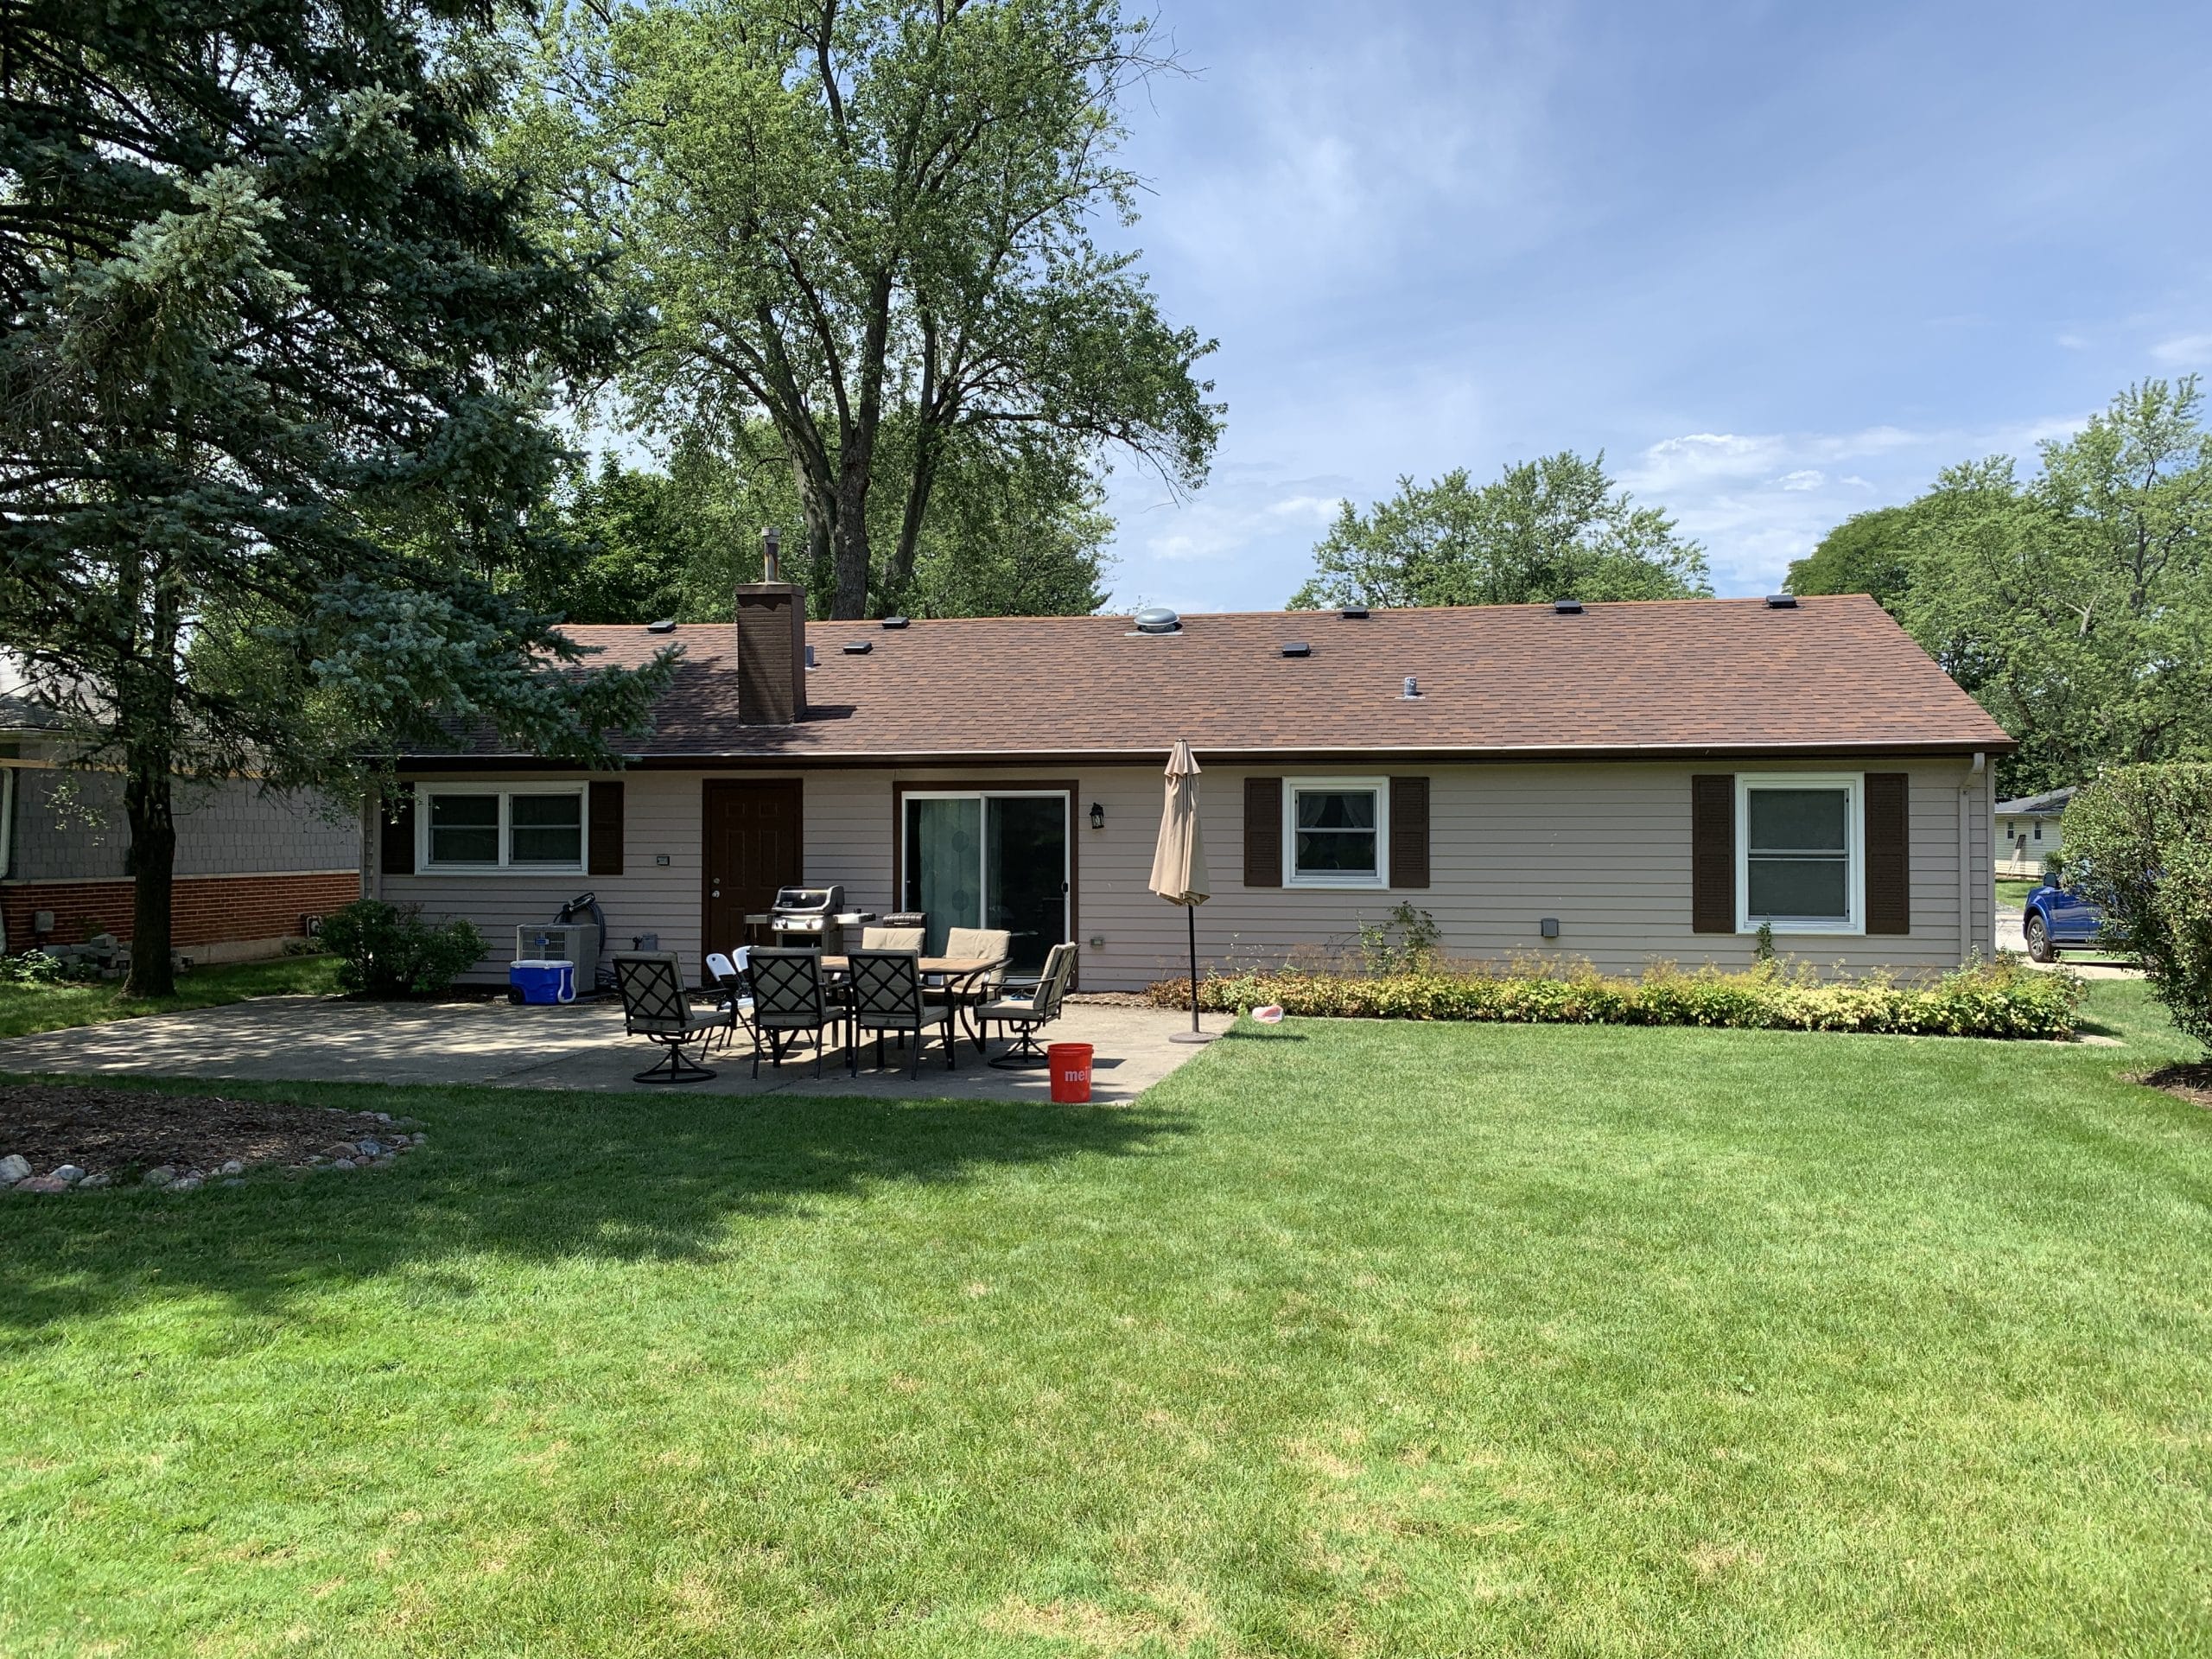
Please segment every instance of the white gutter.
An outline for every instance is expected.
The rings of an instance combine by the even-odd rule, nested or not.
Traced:
[[[1958,817],[1958,873],[1960,958],[1962,964],[1973,953],[1975,944],[1974,874],[1970,855],[1971,812],[1977,796],[1976,786],[1986,772],[1986,753],[1978,750],[1960,786]]]

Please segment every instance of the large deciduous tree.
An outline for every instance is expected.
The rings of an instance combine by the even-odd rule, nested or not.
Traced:
[[[1377,607],[1520,603],[1571,597],[1588,601],[1690,597],[1711,594],[1702,549],[1676,533],[1674,522],[1656,508],[1637,505],[1607,479],[1601,455],[1593,460],[1565,452],[1510,467],[1492,483],[1476,486],[1465,468],[1452,471],[1426,486],[1401,477],[1397,494],[1363,513],[1346,501],[1327,535],[1315,548],[1315,573],[1289,601],[1294,609],[1361,604]]]
[[[1872,509],[1855,514],[1829,531],[1810,554],[1789,565],[1784,588],[1789,593],[1800,595],[1867,594],[1896,614],[1903,607],[1910,582],[1910,569],[1921,516],[1915,505]]]
[[[1091,459],[1133,452],[1180,488],[1202,480],[1221,422],[1194,367],[1212,344],[1164,321],[1130,254],[1101,249],[1093,234],[1102,216],[1130,222],[1136,180],[1114,162],[1122,99],[1134,84],[1167,64],[1147,29],[1106,0],[643,0],[565,11],[543,34],[538,93],[516,111],[512,149],[558,190],[572,235],[618,248],[617,272],[653,324],[650,346],[627,376],[634,407],[664,431],[726,435],[742,422],[769,423],[790,466],[816,582],[839,618],[906,603],[924,556],[932,502],[947,472],[997,448],[1001,467],[1024,468],[1023,446],[1041,439]],[[899,489],[887,558],[876,559],[876,490],[891,475]]]
[[[1913,507],[1918,521],[1902,618],[1916,639],[2021,742],[2002,767],[2000,786],[2012,792],[2087,782],[2100,766],[2212,756],[2212,434],[2204,428],[2199,385],[2195,379],[2145,382],[2119,395],[2075,437],[2043,445],[2039,473],[2023,483],[2009,458],[1953,467]]]
[[[480,574],[529,560],[524,509],[550,480],[560,452],[533,416],[545,382],[601,363],[613,340],[585,270],[532,240],[520,200],[480,165],[476,132],[495,92],[483,48],[492,0],[47,0],[0,10],[0,641],[37,697],[67,715],[86,763],[122,771],[137,893],[130,990],[157,995],[169,988],[175,780],[251,772],[280,786],[359,777],[401,741],[478,719],[546,754],[603,760],[602,731],[639,724],[666,671],[589,672],[550,619],[497,592]]]

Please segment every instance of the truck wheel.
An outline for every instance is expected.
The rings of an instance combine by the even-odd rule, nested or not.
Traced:
[[[2031,960],[2040,963],[2048,963],[2056,960],[2056,953],[2050,943],[2047,925],[2041,912],[2031,911],[2024,920],[2024,936],[2026,950]]]

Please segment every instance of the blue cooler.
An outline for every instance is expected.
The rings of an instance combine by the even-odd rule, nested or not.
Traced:
[[[522,959],[511,963],[509,983],[517,1001],[529,1004],[548,1005],[569,1003],[575,1001],[574,963],[565,960]]]

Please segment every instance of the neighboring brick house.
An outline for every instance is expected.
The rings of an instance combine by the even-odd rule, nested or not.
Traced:
[[[303,930],[305,918],[325,913],[360,896],[360,832],[357,820],[333,818],[305,798],[280,796],[245,779],[202,785],[180,779],[177,788],[174,946],[180,954],[201,961],[235,960],[277,953]],[[127,872],[128,833],[121,804],[121,779],[113,773],[72,769],[61,762],[50,716],[33,705],[0,693],[0,952],[17,952],[43,943],[74,944],[103,929],[128,942],[131,936],[135,884]]]

